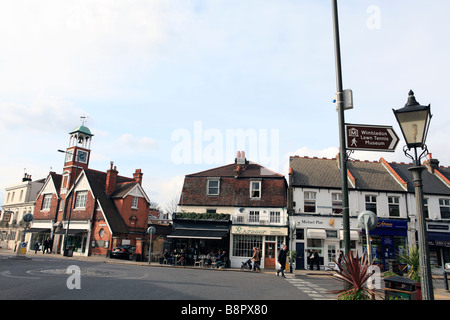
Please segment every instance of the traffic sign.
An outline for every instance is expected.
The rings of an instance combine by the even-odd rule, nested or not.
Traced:
[[[376,151],[394,152],[399,141],[398,137],[391,126],[370,125],[360,124],[345,124],[346,138],[347,149],[353,150]]]

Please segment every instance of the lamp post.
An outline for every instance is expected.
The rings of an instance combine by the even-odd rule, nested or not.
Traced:
[[[72,210],[73,205],[73,195],[75,191],[75,181],[77,177],[78,161],[78,154],[74,148],[73,152],[75,152],[75,161],[76,159],[75,173],[73,183],[73,188],[70,199],[70,203],[69,212],[65,234],[63,248],[63,256],[69,256],[69,250],[67,249],[68,235]],[[68,153],[68,151],[60,150],[57,151],[63,153]]]
[[[408,100],[404,107],[393,111],[406,142],[406,145],[403,150],[406,156],[413,160],[413,166],[407,169],[412,172],[415,191],[418,231],[418,237],[420,265],[420,271],[422,291],[422,300],[434,300],[431,271],[429,256],[428,239],[426,229],[426,222],[424,216],[422,178],[422,171],[426,169],[421,165],[420,159],[428,154],[427,146],[425,144],[427,134],[432,115],[431,116],[430,105],[426,106],[420,105],[416,100],[413,91],[409,91]],[[422,148],[422,153],[418,155],[418,148]],[[414,148],[414,154],[407,153]]]

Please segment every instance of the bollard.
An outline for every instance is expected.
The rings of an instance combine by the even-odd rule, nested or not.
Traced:
[[[444,272],[444,278],[445,290],[449,291],[447,290],[449,290],[448,283],[447,271],[445,269]]]

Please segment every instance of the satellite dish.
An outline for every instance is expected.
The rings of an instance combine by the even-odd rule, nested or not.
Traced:
[[[366,229],[372,230],[376,228],[378,220],[377,216],[374,212],[370,211],[362,211],[358,216],[358,223],[359,227]]]
[[[241,207],[239,210],[240,214],[241,213],[245,211],[245,208]]]
[[[30,213],[28,213],[23,216],[23,220],[27,223],[31,222],[32,220],[33,222],[33,215]]]

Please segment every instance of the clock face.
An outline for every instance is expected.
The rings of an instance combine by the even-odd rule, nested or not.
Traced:
[[[67,151],[66,153],[66,157],[65,162],[69,162],[73,160],[73,151]]]
[[[86,151],[78,150],[77,153],[78,161],[83,163],[87,163],[87,159],[88,153]]]

